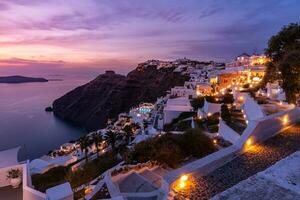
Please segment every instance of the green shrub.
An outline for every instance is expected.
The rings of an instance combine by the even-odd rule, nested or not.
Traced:
[[[149,139],[137,144],[131,152],[133,160],[141,163],[149,161],[156,161],[165,166],[171,167],[175,167],[179,165],[184,159],[191,156],[199,158],[207,155],[215,151],[215,147],[209,137],[208,137],[199,129],[192,129],[183,134],[174,134],[168,133],[159,137]]]
[[[111,152],[107,152],[99,157],[99,158],[93,160],[84,165],[82,169],[79,169],[73,172],[69,170],[68,179],[73,189],[81,185],[91,181],[102,174],[103,173],[107,170],[118,164],[120,161],[117,157],[115,153]]]
[[[235,101],[234,100],[233,94],[226,93],[223,97],[223,103],[227,104],[231,104]]]
[[[191,106],[195,109],[193,110],[198,110],[198,108],[202,108],[204,105],[204,97],[199,97],[192,99],[191,104]]]
[[[32,175],[32,183],[37,190],[44,192],[49,188],[53,187],[68,181],[71,185],[73,189],[81,185],[89,182],[96,178],[100,175],[107,170],[111,168],[120,162],[117,158],[116,154],[112,152],[107,152],[98,158],[91,161],[84,165],[82,169],[77,169],[75,172],[71,171],[71,165],[66,167],[61,166],[53,168],[46,172],[42,174],[38,174]]]
[[[32,183],[35,188],[36,189],[42,192],[45,192],[46,190],[47,189],[60,184],[67,182],[66,177],[65,179],[67,172],[68,174],[68,168],[66,167],[61,166],[53,168],[42,174],[36,174],[32,175]]]
[[[225,104],[224,103],[221,107],[221,118],[225,121],[231,121],[231,114],[229,110],[227,105]]]

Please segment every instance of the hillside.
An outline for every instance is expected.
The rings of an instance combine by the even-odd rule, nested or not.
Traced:
[[[116,118],[119,113],[129,111],[130,108],[137,105],[141,102],[155,102],[158,97],[165,95],[167,90],[177,85],[182,85],[187,78],[179,73],[173,72],[176,66],[172,66],[171,62],[169,66],[160,67],[159,64],[154,64],[151,62],[147,62],[138,65],[136,69],[130,72],[127,76],[119,75],[112,71],[108,71],[104,74],[102,74],[90,82],[75,89],[69,92],[60,98],[54,101],[53,106],[53,110],[55,115],[65,120],[86,128],[89,130],[94,130],[103,127],[106,123],[108,118]]]

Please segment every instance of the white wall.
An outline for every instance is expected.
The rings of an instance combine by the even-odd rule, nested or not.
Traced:
[[[232,129],[222,120],[220,120],[219,127],[219,132],[218,132],[220,136],[222,136],[225,140],[230,141],[233,145],[240,137],[241,136]]]
[[[23,164],[23,200],[45,200],[46,198],[46,197],[45,193],[40,192],[32,188],[31,179],[31,175],[29,171],[29,166],[28,168],[29,161],[25,164]]]
[[[169,184],[170,184],[179,178],[183,174],[195,174],[206,175],[209,173],[222,166],[247,150],[247,148],[245,148],[247,140],[251,138],[252,145],[256,143],[261,143],[275,135],[279,132],[300,121],[300,107],[297,108],[267,116],[256,121],[251,121],[237,142],[229,147],[220,150],[203,158],[196,160],[168,173],[164,178]],[[284,119],[288,119],[286,123],[283,123]]]
[[[183,111],[178,111],[164,110],[164,124],[168,124],[172,122],[172,120],[178,117],[182,112]]]
[[[10,181],[11,180],[7,179],[8,171],[12,169],[18,169],[22,171],[22,165],[20,164],[18,165],[16,165],[3,168],[0,169],[0,187],[10,186],[8,185],[10,185]]]

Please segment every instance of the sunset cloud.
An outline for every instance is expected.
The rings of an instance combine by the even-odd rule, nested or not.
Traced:
[[[83,66],[82,68],[90,67],[101,68],[116,65],[123,69],[133,68],[135,64],[146,59],[174,59],[180,57],[188,57],[206,60],[215,60],[226,61],[232,59],[236,54],[256,50],[260,52],[265,48],[268,38],[275,33],[284,25],[299,20],[300,3],[296,0],[284,1],[273,0],[263,1],[256,0],[250,1],[233,1],[189,0],[185,1],[177,0],[154,0],[150,1],[134,0],[123,1],[97,0],[76,1],[72,0],[50,0],[46,1],[34,0],[3,0],[0,4],[0,65],[30,65],[50,66],[57,67]]]

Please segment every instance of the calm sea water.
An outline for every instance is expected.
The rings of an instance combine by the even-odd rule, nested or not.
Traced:
[[[85,132],[81,129],[70,125],[55,117],[52,113],[48,113],[44,111],[45,107],[51,105],[54,100],[74,88],[87,82],[89,79],[84,78],[78,79],[79,78],[74,78],[61,81],[52,81],[45,83],[4,84],[0,84],[0,150],[18,146],[23,146],[21,152],[22,157],[26,157],[29,159],[33,159],[41,156],[45,154],[50,150],[54,149],[71,140],[79,138]]]

